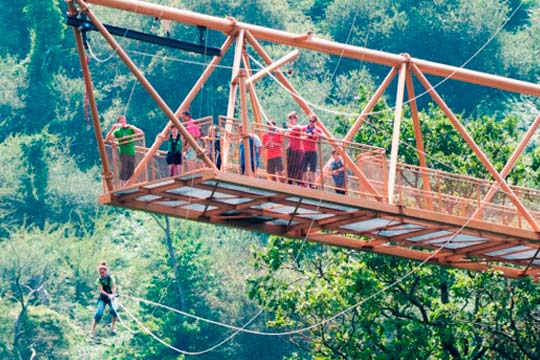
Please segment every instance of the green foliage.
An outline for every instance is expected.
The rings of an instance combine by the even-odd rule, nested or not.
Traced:
[[[13,57],[8,55],[6,58],[0,56],[0,73],[2,73],[0,80],[0,139],[4,139],[11,131],[11,122],[16,119],[15,113],[23,108],[26,104],[26,96],[25,92],[27,88],[27,70],[24,64]]]
[[[54,222],[58,220],[68,220],[72,215],[76,205],[80,212],[91,216],[96,207],[95,202],[99,189],[96,168],[85,173],[79,169],[76,161],[70,157],[69,143],[60,143],[58,137],[46,132],[29,136],[19,135],[10,137],[0,144],[0,158],[5,170],[0,175],[0,196],[3,205],[0,211],[4,220],[0,230],[5,232],[11,226],[18,224],[36,225],[42,229],[46,222]]]
[[[66,316],[51,310],[45,306],[29,307],[28,315],[23,326],[24,328],[24,335],[20,342],[20,347],[26,351],[21,351],[22,358],[30,358],[32,353],[35,352],[38,359],[45,359],[49,358],[60,359],[71,359],[71,347],[73,339],[73,329],[69,321]]]
[[[540,76],[540,72],[535,64],[538,64],[538,54],[540,50],[540,8],[530,10],[528,22],[514,33],[509,33],[505,34],[502,40],[504,45],[503,48],[503,58],[507,69],[519,76],[534,82],[537,82]],[[521,46],[513,46],[518,43]]]
[[[303,247],[302,253],[295,252],[296,244],[288,240],[274,238],[266,249],[256,254],[260,274],[251,281],[251,294],[274,315],[268,321],[269,326],[294,329],[310,327],[305,336],[295,334],[288,336],[290,341],[305,349],[316,359],[377,357],[385,359],[400,358],[475,358],[490,354],[495,358],[535,358],[539,349],[532,341],[538,341],[538,321],[530,321],[538,314],[537,296],[533,295],[538,286],[529,280],[519,281],[503,280],[492,274],[474,274],[434,267],[415,268],[415,264],[406,261],[316,245]]]

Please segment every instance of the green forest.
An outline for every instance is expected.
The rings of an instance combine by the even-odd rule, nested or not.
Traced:
[[[527,277],[512,281],[495,272],[480,273],[419,264],[413,261],[136,211],[98,205],[97,199],[102,192],[101,165],[91,118],[87,110],[84,85],[72,29],[66,23],[67,3],[61,0],[0,0],[0,167],[0,359],[8,359],[434,359],[540,359],[540,285]],[[160,4],[301,34],[310,31],[317,37],[396,54],[407,53],[414,57],[532,82],[540,83],[540,3],[536,0],[152,0]],[[540,99],[448,80],[438,90],[476,140],[487,145],[482,149],[500,171],[540,109]],[[287,67],[291,83],[314,104],[345,112],[360,112],[388,71],[388,67],[302,50],[298,59]],[[126,114],[128,121],[144,131],[148,145],[168,120],[105,41],[95,32],[88,32],[89,62],[103,131],[109,130],[119,114]],[[122,38],[120,43],[172,108],[179,106],[211,57]],[[490,177],[437,107],[425,96],[419,98],[421,120],[431,130],[423,136],[434,160],[430,166],[480,178]],[[189,107],[194,117],[226,115],[231,68],[218,68]],[[120,318],[115,335],[110,332],[111,315],[106,311],[92,338],[89,334],[96,307],[98,264],[105,260],[119,292]],[[376,114],[354,141],[390,149],[393,112],[381,111],[393,107],[395,98],[391,92],[375,106]],[[257,83],[260,100],[269,116],[281,122],[298,106],[271,78]],[[540,153],[537,135],[507,178],[509,183],[540,189]],[[92,9],[105,23],[164,36],[166,32],[159,20],[92,5]],[[204,34],[206,45],[220,48],[226,35],[172,22],[170,37],[196,44]],[[343,136],[356,118],[322,112],[319,117],[336,136]],[[403,142],[414,136],[409,108],[405,105]],[[275,59],[294,49],[265,43],[265,47]],[[412,150],[403,149],[400,161],[414,163],[416,159]],[[220,63],[231,66],[233,50]],[[157,304],[180,310],[180,314]]]

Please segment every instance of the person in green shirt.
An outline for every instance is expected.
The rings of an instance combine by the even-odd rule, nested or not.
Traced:
[[[136,153],[135,148],[135,141],[138,135],[142,135],[143,131],[134,126],[128,124],[125,115],[118,115],[118,122],[114,125],[106,136],[105,141],[112,141],[114,137],[118,142],[119,146],[119,153],[121,166],[120,177],[123,187],[132,175],[135,168],[135,157]]]
[[[116,296],[116,285],[111,276],[107,272],[107,267],[105,262],[101,262],[98,267],[99,278],[96,281],[96,285],[99,290],[99,296],[97,302],[97,310],[95,314],[90,333],[90,336],[94,336],[96,326],[101,320],[106,305],[109,305],[112,322],[111,332],[115,334],[115,324],[118,316],[115,309],[114,303],[114,299]]]

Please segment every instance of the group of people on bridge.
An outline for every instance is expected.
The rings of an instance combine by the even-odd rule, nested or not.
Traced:
[[[294,111],[287,115],[288,122],[282,128],[278,128],[275,122],[271,121],[262,134],[262,141],[256,133],[249,132],[238,124],[238,150],[240,170],[241,174],[246,174],[246,156],[248,152],[244,150],[245,143],[250,148],[249,154],[251,167],[251,174],[255,174],[260,166],[260,157],[263,151],[267,176],[272,180],[307,187],[315,188],[318,182],[317,178],[319,159],[322,154],[320,150],[320,142],[324,135],[318,125],[318,117],[312,113],[309,117],[309,123],[304,126],[298,125],[298,113]],[[124,115],[120,115],[117,122],[108,133],[104,140],[108,142],[117,141],[120,164],[119,178],[123,187],[128,181],[133,175],[136,163],[136,150],[135,143],[144,136],[142,130],[128,123]],[[188,172],[194,170],[198,167],[196,149],[182,137],[178,129],[174,125],[169,129],[168,148],[165,158],[168,168],[168,176],[181,175],[186,168]],[[186,130],[196,142],[202,145],[206,154],[220,171],[222,166],[220,137],[217,127],[211,124],[206,131],[208,135],[204,136],[200,126],[192,117],[190,111],[184,110],[180,115]],[[338,152],[333,149],[331,158],[323,168],[320,174],[328,174],[332,176],[336,193],[345,194],[346,190],[346,170],[344,161]]]
[[[283,129],[278,128],[273,120],[262,136],[262,142],[256,133],[246,133],[240,124],[239,126],[240,142],[239,149],[241,174],[246,173],[244,144],[243,138],[247,138],[250,150],[251,170],[254,174],[259,166],[259,157],[263,150],[266,162],[266,172],[272,180],[282,182],[286,181],[290,184],[295,184],[305,187],[315,188],[317,183],[317,176],[320,148],[320,140],[325,136],[317,124],[319,120],[313,113],[309,117],[309,123],[305,126],[298,125],[298,113],[294,111],[287,115],[288,120]],[[342,158],[337,151],[333,150],[332,157],[327,166],[323,169],[323,173],[330,173],[333,179],[336,193],[345,194],[346,178],[346,169]],[[284,157],[287,161],[284,167]]]

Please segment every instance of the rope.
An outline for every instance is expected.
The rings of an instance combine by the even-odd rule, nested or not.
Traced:
[[[138,332],[132,330],[123,320],[120,316],[118,311],[118,307],[116,305],[116,300],[118,295],[111,299],[111,305],[113,309],[117,316],[117,318],[120,322],[122,326],[128,330],[131,334],[137,334]]]
[[[149,335],[157,341],[168,348],[177,352],[184,355],[189,355],[193,356],[202,355],[206,353],[210,352],[216,349],[230,340],[238,334],[240,330],[234,332],[226,338],[220,342],[204,350],[198,351],[188,351],[180,349],[166,342],[156,335],[150,330],[138,319],[129,312],[126,307],[119,303],[120,307]],[[248,326],[255,317],[253,319],[247,322],[244,326]],[[263,310],[261,308],[259,315]]]
[[[355,27],[356,18],[357,18],[360,7],[361,6],[357,6],[351,25],[344,44],[348,44],[353,30]],[[333,81],[339,67],[345,51],[345,47],[343,47],[341,52],[340,53],[338,60],[330,78],[331,83]],[[369,35],[369,26],[366,35],[365,43],[364,48],[367,43],[367,42]],[[361,66],[363,62],[363,58],[360,63]],[[368,25],[371,26],[371,20]]]

